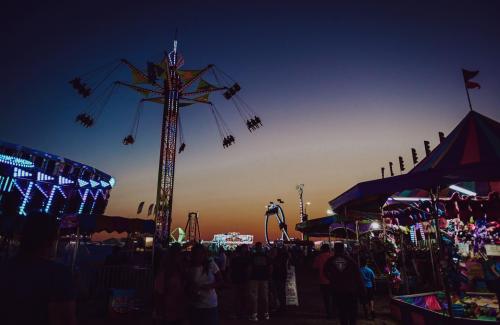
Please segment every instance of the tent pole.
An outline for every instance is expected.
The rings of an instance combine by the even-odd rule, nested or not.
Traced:
[[[387,239],[387,235],[385,219],[383,213],[383,205],[380,209],[381,213],[382,224],[383,230],[383,241],[384,247],[385,263],[385,267],[389,268],[389,267],[388,262],[388,256],[386,247]],[[389,295],[392,299],[393,296],[392,291],[392,284],[390,280],[390,269],[389,269],[388,286]],[[384,267],[384,271],[385,273],[385,269]]]
[[[448,307],[448,313],[450,318],[453,318],[453,313],[452,304],[447,277],[446,269],[444,269],[442,263],[444,260],[443,252],[444,254],[444,246],[439,227],[439,223],[438,218],[439,218],[437,205],[439,192],[439,187],[437,187],[435,195],[431,190],[432,214],[432,218],[436,226],[436,236],[438,241],[439,247],[439,262],[443,283],[445,292],[445,296],[447,301]]]
[[[73,274],[75,266],[76,262],[77,255],[79,247],[80,235],[80,227],[78,226],[77,228],[75,248],[74,248],[72,260],[71,271]]]
[[[401,247],[402,261],[403,265],[402,270],[403,274],[402,275],[404,278],[405,291],[407,295],[409,293],[409,289],[407,273],[406,264],[405,252],[404,247],[404,236],[403,231],[400,230],[400,237]]]
[[[428,238],[427,243],[428,241],[428,246],[429,250],[430,258],[432,273],[433,280],[434,284],[437,284],[436,271],[435,267],[433,250],[431,237],[432,223],[433,223],[431,220],[431,227],[429,227]]]
[[[357,262],[359,266],[360,264],[360,257],[361,249],[359,239],[359,221],[357,220],[355,221],[356,231],[356,237],[358,253],[357,256]]]

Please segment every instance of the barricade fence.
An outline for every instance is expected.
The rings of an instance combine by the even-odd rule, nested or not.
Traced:
[[[150,309],[152,297],[153,283],[153,272],[150,267],[123,265],[111,266],[113,265],[91,268],[83,270],[79,270],[74,274],[78,293],[78,302],[83,313],[107,313],[113,297],[113,291],[126,291],[129,293],[128,302],[128,309],[138,311],[146,311]]]

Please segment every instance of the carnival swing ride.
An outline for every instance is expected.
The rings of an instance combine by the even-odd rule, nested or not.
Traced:
[[[155,235],[156,244],[166,244],[170,241],[176,153],[181,154],[186,148],[180,117],[180,113],[185,107],[195,104],[202,104],[207,105],[215,121],[224,150],[236,143],[235,138],[214,102],[209,100],[210,93],[222,92],[223,97],[232,103],[250,132],[257,130],[263,125],[261,119],[239,94],[241,87],[234,79],[214,64],[210,64],[201,69],[195,70],[180,69],[184,64],[184,58],[178,50],[178,42],[174,39],[172,51],[163,53],[157,62],[147,62],[147,69],[143,71],[125,59],[117,60],[73,79],[69,83],[83,98],[88,100],[86,110],[76,116],[75,122],[87,128],[95,125],[117,88],[124,87],[140,93],[141,98],[138,103],[130,132],[122,140],[124,145],[134,144],[137,136],[142,109],[145,103],[163,104],[163,113],[158,177],[155,212],[155,220],[157,227]],[[132,75],[131,80],[127,82],[119,80],[112,81],[105,85],[118,70],[124,66],[129,69]],[[206,80],[209,75],[211,82]]]

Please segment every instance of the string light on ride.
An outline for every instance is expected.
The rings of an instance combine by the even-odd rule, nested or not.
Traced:
[[[49,196],[45,209],[44,208],[45,213],[49,213],[53,200],[56,190],[57,192],[58,186],[56,185],[54,185],[49,195]]]
[[[19,214],[25,216],[26,216],[25,208],[28,203],[30,199],[30,196],[33,185],[33,182],[30,181],[27,188],[26,192],[24,193],[24,197],[22,202],[19,208]]]
[[[35,187],[41,192],[39,193],[42,193],[46,199],[48,196],[44,190],[42,189],[40,185],[35,183]]]
[[[3,154],[0,154],[0,163],[26,168],[32,168],[34,167],[34,163],[28,160]]]
[[[78,213],[79,214],[81,214],[83,211],[85,204],[87,200],[88,194],[90,190],[91,189],[85,189],[84,193],[82,196],[80,192],[80,194],[82,199],[82,201],[79,208]]]
[[[466,195],[473,196],[477,196],[477,193],[464,188],[456,185],[453,185],[449,186],[449,189],[459,192]]]
[[[6,192],[10,192],[12,188],[14,181],[14,179],[9,177],[0,176],[0,191]]]
[[[59,176],[58,179],[58,184],[60,185],[73,184],[74,182],[74,181],[62,176]]]
[[[40,172],[37,172],[37,181],[50,181],[54,180],[54,177]]]
[[[373,230],[379,230],[381,227],[379,222],[375,221],[370,224],[370,229]]]
[[[33,174],[29,172],[28,172],[16,167],[14,167],[13,176],[14,178],[18,178],[31,177]]]
[[[79,179],[78,180],[79,187],[83,187],[89,184],[89,182]]]

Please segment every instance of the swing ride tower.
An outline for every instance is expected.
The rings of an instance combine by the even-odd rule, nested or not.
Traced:
[[[166,240],[168,244],[171,227],[172,217],[172,210],[174,183],[177,133],[179,109],[179,92],[180,80],[174,69],[167,69],[168,76],[164,79],[164,94],[162,126],[161,132],[157,190],[156,197],[156,212],[155,216],[156,230],[156,238],[162,242]],[[172,66],[177,66],[177,40],[174,40],[173,54],[171,60]],[[170,60],[166,60],[168,65]]]
[[[157,63],[148,62],[146,73],[123,58],[94,87],[90,87],[88,83],[83,81],[83,76],[75,78],[69,82],[75,90],[84,98],[91,96],[120,65],[125,65],[132,73],[132,82],[115,81],[92,102],[87,109],[94,107],[94,111],[79,114],[76,118],[76,122],[88,128],[95,124],[95,120],[102,112],[116,86],[124,86],[141,94],[143,98],[139,102],[131,133],[123,139],[123,145],[129,145],[135,142],[142,105],[146,102],[162,104],[163,110],[160,145],[155,213],[156,230],[155,235],[155,245],[169,245],[171,230],[176,154],[181,153],[185,148],[180,120],[180,108],[198,103],[208,105],[217,125],[222,144],[225,149],[234,144],[235,139],[216,107],[209,99],[210,93],[222,91],[225,99],[233,103],[251,133],[262,126],[261,120],[245,101],[237,94],[241,89],[240,85],[233,79],[213,64],[209,64],[205,68],[197,70],[180,70],[185,61],[178,51],[178,42],[174,40],[172,51],[163,53],[161,61]],[[201,78],[211,71],[217,84],[212,84]],[[176,142],[180,135],[180,145]],[[193,85],[198,82],[197,86]]]

